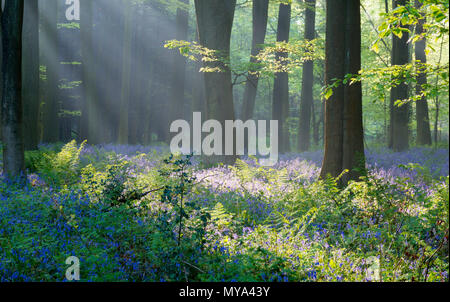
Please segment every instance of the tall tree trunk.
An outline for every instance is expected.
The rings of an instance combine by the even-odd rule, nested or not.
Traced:
[[[125,15],[124,24],[125,28],[124,33],[123,56],[123,60],[122,64],[123,68],[122,73],[122,90],[121,94],[120,115],[119,129],[118,140],[119,144],[128,144],[129,122],[128,117],[129,107],[130,85],[131,56],[131,42],[132,36],[131,27],[132,23],[131,12],[131,4],[128,0],[124,0],[125,9],[124,13]]]
[[[60,103],[59,120],[59,139],[63,142],[67,142],[77,137],[79,121],[74,113],[80,109],[79,105],[79,101],[81,97],[81,91],[80,87],[77,83],[82,79],[82,73],[81,64],[75,63],[81,61],[80,37],[80,32],[73,24],[79,25],[78,20],[68,20],[66,17],[66,5],[61,5],[58,10],[58,24],[62,25],[58,28],[58,61],[59,77],[58,102]],[[58,2],[62,4],[66,2]]]
[[[205,90],[205,86],[204,73],[200,71],[202,64],[201,62],[194,62],[194,77],[192,87],[192,99],[193,97],[192,106],[192,112],[201,112],[203,117],[206,115],[206,105]],[[198,32],[198,28],[196,28],[196,33],[197,41],[199,44]]]
[[[417,138],[417,145],[431,145],[432,143],[429,117],[428,102],[426,96],[423,96],[421,99],[417,100],[416,105]],[[426,38],[423,39],[415,43],[415,59],[420,62],[426,64],[427,62],[427,58],[425,50],[426,46]],[[420,73],[417,78],[416,91],[417,96],[421,94],[427,84],[427,73]],[[423,26],[426,21],[424,16],[424,19],[419,20],[419,22],[416,26],[416,34],[419,35],[425,32]],[[422,5],[421,1],[415,0],[415,6],[419,9]]]
[[[24,14],[23,37],[23,53],[22,62],[23,82],[22,91],[24,122],[24,146],[26,150],[35,150],[38,148],[39,138],[38,122],[39,112],[39,51],[39,16],[38,1],[28,1],[30,0],[24,2]]]
[[[314,79],[313,74],[314,64],[314,60],[309,60],[303,63],[302,88],[302,92],[300,106],[299,131],[298,146],[300,152],[308,151],[310,149],[311,111],[313,104],[313,89]],[[305,2],[307,6],[305,10],[305,31],[304,36],[305,40],[310,41],[315,38],[315,14],[316,0],[306,0]]]
[[[3,60],[3,56],[2,37],[2,28],[1,23],[2,13],[1,0],[0,1],[0,64],[3,64],[1,63]],[[2,100],[3,94],[3,81],[2,68],[0,68],[0,103]],[[2,111],[2,107],[0,104],[0,121],[1,123]],[[2,131],[0,131],[0,141],[2,138]]]
[[[128,128],[128,143],[132,145],[137,145],[139,135],[138,122],[140,109],[139,106],[139,102],[141,98],[140,93],[141,86],[140,81],[142,77],[142,66],[144,61],[141,61],[141,46],[143,42],[141,34],[142,8],[140,4],[135,4],[132,9],[132,28],[131,32],[132,38],[130,55],[132,56],[131,65],[131,75],[129,102],[128,109],[129,107]]]
[[[9,0],[6,4],[3,12],[1,16],[2,42],[3,55],[2,68],[3,95],[2,98],[2,119],[1,123],[3,143],[3,172],[9,177],[15,177],[24,176],[25,171],[24,160],[23,126],[22,97],[21,93],[22,83],[22,33],[24,4],[23,0]]]
[[[95,144],[98,143],[98,133],[96,125],[96,116],[98,115],[97,94],[95,82],[95,77],[93,77],[94,68],[93,49],[93,39],[92,35],[93,25],[93,15],[92,6],[93,4],[91,0],[82,0],[80,4],[81,6],[81,17],[80,21],[81,39],[83,74],[83,97],[81,125],[81,138],[91,144]]]
[[[200,72],[201,64],[202,63],[195,62],[194,65],[194,77],[192,87],[192,96],[193,100],[192,103],[192,112],[201,112],[203,117],[204,115],[205,117],[206,111],[205,90],[204,83],[205,83],[204,78],[204,73]]]
[[[200,44],[206,48],[219,51],[224,57],[228,58],[230,53],[231,36],[236,0],[195,0],[195,4]],[[232,86],[231,71],[221,62],[207,65],[210,67],[218,67],[222,69],[222,72],[207,73],[204,75],[205,83],[206,107],[206,118],[220,121],[224,130],[225,120],[235,120]],[[234,164],[236,158],[236,154],[231,156],[220,156],[211,158],[213,163],[222,162],[226,164]],[[226,145],[223,143],[223,150]]]
[[[391,113],[390,132],[391,137],[389,141],[390,142],[389,147],[396,151],[402,151],[409,148],[409,129],[408,125],[409,121],[410,107],[409,103],[398,106],[394,103],[399,100],[404,100],[408,98],[408,85],[402,81],[402,83],[391,89],[390,104]],[[406,64],[410,61],[409,54],[408,41],[409,37],[408,33],[404,32],[402,37],[400,40],[397,36],[393,35],[392,50],[392,65],[402,65]],[[407,0],[393,0],[393,8],[400,6],[406,5]]]
[[[346,85],[344,89],[344,113],[343,136],[343,169],[349,172],[344,174],[342,180],[345,185],[351,180],[358,180],[360,176],[365,174],[364,136],[363,123],[362,94],[362,86],[361,82],[357,82],[351,85]],[[361,27],[360,0],[347,0],[347,19],[345,31],[346,33],[346,67],[345,74],[358,74],[361,69]]]
[[[58,44],[57,31],[58,1],[56,0],[44,0],[45,9],[43,10],[45,18],[44,18],[42,26],[42,38],[43,40],[42,45],[46,48],[41,50],[43,52],[45,64],[47,68],[46,98],[44,102],[43,125],[43,141],[49,143],[57,142],[59,137],[58,114],[59,110],[58,99],[58,68],[59,64],[58,59]]]
[[[325,131],[324,135],[325,151],[321,174],[321,178],[332,177],[337,177],[345,170],[349,170],[340,181],[340,185],[346,185],[348,181],[357,179],[364,170],[364,152],[362,118],[362,92],[361,83],[350,85],[340,85],[335,89],[333,94],[325,103]],[[356,74],[361,68],[361,45],[360,0],[327,0],[326,49],[326,66],[325,76],[326,85],[332,84],[334,79],[343,79],[346,73]]]
[[[104,57],[110,59],[106,61],[108,66],[101,66],[104,71],[107,67],[107,80],[99,81],[104,83],[98,98],[97,103],[103,112],[96,117],[101,125],[101,132],[100,143],[109,142],[118,142],[119,122],[121,115],[120,109],[122,80],[122,71],[123,67],[121,63],[123,58],[124,16],[125,4],[123,0],[103,0],[104,3],[102,9],[106,10],[106,16],[111,16],[115,15],[114,22],[111,23],[109,18],[101,17],[105,15],[100,13],[100,7],[94,11],[98,15],[94,20],[100,19],[96,23],[94,30],[94,35],[98,41],[104,35],[108,35],[108,33],[113,32],[117,34],[117,40],[115,41],[108,39],[100,46],[94,47],[94,53],[98,52],[95,57]],[[95,6],[99,1],[93,1]]]
[[[322,179],[328,176],[336,177],[342,173],[343,169],[343,133],[344,91],[344,86],[340,85],[334,89],[333,94],[325,103],[325,130],[324,135],[325,151],[321,175]],[[346,0],[327,0],[326,5],[326,43],[325,84],[329,85],[333,84],[333,79],[343,79],[345,74],[345,65],[341,63],[345,61],[345,37],[346,39],[345,29],[341,27],[346,23]]]
[[[311,104],[311,114],[312,116],[311,123],[313,126],[313,141],[316,146],[318,145],[319,141],[319,122],[317,122],[316,109],[315,105],[315,101],[313,99],[313,101]]]
[[[288,152],[289,150],[289,137],[287,121],[289,114],[289,77],[287,72],[278,72],[275,76],[273,94],[273,101],[272,116],[273,120],[278,120],[279,124],[278,133],[279,142],[280,146],[279,149],[281,153]],[[279,12],[277,34],[277,42],[289,42],[291,11],[291,4],[287,4],[281,3],[280,5]],[[278,53],[276,56],[279,61],[287,58],[287,53]]]
[[[174,52],[174,57],[172,71],[172,78],[170,116],[169,123],[179,119],[182,119],[185,106],[185,86],[186,58],[182,56],[178,53]],[[177,8],[176,17],[176,40],[187,40],[189,27],[189,13],[188,8],[189,0],[181,0],[180,2],[185,5]]]
[[[268,15],[269,0],[253,0],[252,17],[253,15],[253,31],[251,55],[250,63],[257,64],[257,59],[255,58],[259,53],[261,49],[261,45],[264,44],[267,29]],[[242,112],[242,120],[247,121],[253,117],[259,79],[255,74],[249,73],[244,93]],[[256,70],[252,70],[254,73]]]

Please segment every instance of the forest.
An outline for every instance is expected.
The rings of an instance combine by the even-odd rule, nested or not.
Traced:
[[[130,282],[449,282],[449,0],[0,0],[0,117],[0,281],[5,282]]]

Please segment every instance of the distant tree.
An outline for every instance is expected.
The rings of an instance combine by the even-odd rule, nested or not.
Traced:
[[[91,0],[82,0],[80,4],[81,12],[80,20],[81,42],[83,73],[82,86],[83,84],[83,97],[81,123],[81,138],[88,141],[90,144],[94,144],[98,143],[98,136],[99,136],[96,116],[98,116],[99,105],[97,103],[97,90],[93,73],[95,64],[93,54],[93,15],[92,6],[93,4]]]
[[[252,46],[250,64],[257,64],[258,62],[256,58],[261,49],[263,43],[264,44],[267,28],[268,16],[269,0],[253,0],[252,17],[253,15],[253,27]],[[252,73],[249,73],[245,88],[242,111],[242,120],[247,121],[253,117],[259,79],[259,77]]]
[[[326,101],[325,116],[325,152],[321,174],[321,178],[338,177],[343,171],[348,170],[340,180],[340,185],[346,185],[349,181],[358,179],[365,168],[362,114],[362,87],[360,81],[351,85],[347,84],[338,86]],[[361,68],[361,31],[360,0],[326,0],[326,65],[325,69],[326,85],[331,85],[337,79],[343,79],[346,74],[357,74]]]
[[[132,31],[131,2],[127,0],[123,0],[124,2],[123,4],[125,9],[124,12],[125,19],[124,20],[124,34],[123,49],[122,72],[122,89],[121,93],[120,114],[118,137],[118,144],[128,144],[129,126],[129,107],[130,85],[131,61],[131,47]]]
[[[134,144],[143,143],[144,125],[142,122],[148,119],[145,110],[145,95],[144,95],[146,84],[146,72],[149,68],[148,59],[146,52],[145,47],[148,42],[145,37],[144,30],[146,17],[144,14],[146,10],[144,5],[138,2],[134,7],[133,12],[132,57],[133,57],[132,64],[130,95],[129,116],[129,144],[136,145]]]
[[[201,112],[203,116],[205,116],[206,104],[205,96],[204,77],[204,73],[199,71],[202,67],[200,62],[194,62],[194,70],[192,86],[192,112]]]
[[[310,149],[311,125],[311,112],[313,108],[313,91],[314,77],[313,73],[314,67],[314,61],[309,60],[304,62],[303,66],[302,85],[300,108],[299,129],[298,147],[300,152],[308,151]],[[310,41],[315,39],[315,14],[316,0],[305,0],[306,7],[305,10],[305,28],[304,39]]]
[[[409,123],[410,107],[409,102],[399,106],[395,102],[408,99],[408,84],[403,81],[393,88],[392,86],[390,98],[390,108],[391,114],[389,147],[395,151],[402,151],[409,148]],[[403,65],[409,63],[410,60],[408,43],[409,37],[408,32],[404,31],[401,38],[393,34],[391,64],[394,65]],[[407,0],[393,0],[393,9],[399,6],[404,6],[407,4]],[[406,29],[408,26],[401,26]]]
[[[6,2],[3,13],[1,14],[2,44],[3,53],[2,68],[3,95],[2,96],[2,118],[1,122],[3,146],[3,172],[10,177],[16,177],[23,176],[25,172],[24,157],[23,128],[22,95],[22,39],[23,17],[24,4],[23,0],[11,0]]]
[[[40,100],[39,95],[39,16],[38,1],[24,1],[24,8],[23,41],[22,75],[23,73],[22,99],[23,97],[24,129],[24,144],[26,150],[34,150],[38,148],[39,138],[39,129],[38,124]]]
[[[206,48],[218,51],[224,58],[229,58],[232,28],[236,4],[236,0],[195,0],[195,4],[200,44]],[[232,86],[231,71],[223,62],[206,63],[206,67],[218,67],[223,71],[205,73],[204,77],[205,83],[206,105],[206,118],[218,120],[224,126],[226,120],[235,120]],[[232,164],[236,161],[236,156],[225,156],[221,157],[215,157],[214,162],[222,162],[226,164]]]
[[[416,112],[417,134],[417,145],[431,145],[432,143],[429,114],[427,97],[423,96],[422,98],[416,101]],[[423,64],[427,63],[427,58],[425,50],[427,41],[425,36],[423,39],[419,40],[415,43],[415,59]],[[417,78],[416,91],[416,95],[421,95],[424,88],[427,84],[427,73],[420,73]],[[426,22],[425,17],[419,20],[418,24],[416,26],[416,35],[421,35],[424,31],[424,23]],[[422,4],[419,0],[415,0],[415,5],[418,10],[422,5]]]
[[[0,65],[3,60],[2,39],[2,32],[1,21],[0,23]],[[3,83],[2,68],[0,68],[0,103],[2,99]],[[0,21],[1,19],[2,13],[1,0],[0,3]],[[0,106],[0,120],[1,122],[2,110],[2,106]],[[3,131],[0,131],[0,141],[2,136],[1,132]]]
[[[46,6],[42,10],[45,14],[45,18],[42,19],[42,45],[46,48],[43,51],[44,63],[47,69],[46,96],[44,100],[43,113],[43,141],[48,143],[57,142],[59,138],[58,111],[59,113],[58,90],[58,86],[59,82],[58,77],[58,68],[59,64],[58,57],[58,39],[57,34],[58,0],[47,0],[39,2]]]
[[[185,84],[186,58],[174,52],[173,58],[172,77],[171,91],[170,108],[170,122],[183,118],[185,95]],[[189,12],[188,10],[189,0],[180,0],[181,5],[177,8],[176,15],[176,31],[175,40],[187,40],[188,36],[189,22]]]
[[[289,134],[288,130],[287,119],[289,116],[289,76],[287,72],[277,72],[275,76],[273,92],[273,97],[272,116],[273,120],[278,120],[279,124],[278,134],[279,144],[279,151],[282,153],[289,151],[290,148],[289,143]],[[291,4],[284,3],[280,3],[278,20],[277,37],[277,42],[289,42],[291,15]],[[285,52],[277,53],[277,60],[283,61],[289,55]]]

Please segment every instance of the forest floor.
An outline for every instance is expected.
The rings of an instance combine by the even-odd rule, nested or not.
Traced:
[[[448,281],[449,163],[448,149],[417,148],[399,153],[382,150],[366,152],[369,175],[360,181],[352,183],[345,189],[338,188],[335,180],[318,181],[322,152],[283,155],[275,167],[269,168],[258,166],[253,159],[239,160],[234,167],[206,167],[197,158],[170,157],[164,148],[131,146],[80,146],[70,143],[64,146],[41,146],[40,151],[26,152],[26,162],[29,173],[26,182],[0,181],[0,281],[66,281],[67,257],[74,256],[81,262],[81,281],[378,281]]]

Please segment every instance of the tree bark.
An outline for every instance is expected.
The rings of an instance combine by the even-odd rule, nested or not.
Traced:
[[[236,0],[195,0],[195,5],[199,35],[199,40],[201,45],[209,49],[219,51],[224,58],[229,58],[230,50],[231,36]],[[206,118],[220,121],[224,130],[225,120],[235,120],[232,86],[231,72],[229,68],[219,61],[218,63],[208,64],[207,67],[218,67],[222,69],[222,72],[205,73],[204,77],[205,83],[206,107]],[[231,156],[219,156],[210,158],[213,163],[222,162],[226,164],[234,164],[236,158],[236,154]]]
[[[178,53],[174,52],[174,57],[172,69],[172,75],[170,117],[170,123],[178,119],[182,119],[185,106],[185,86],[186,58],[182,56]],[[187,40],[188,36],[189,22],[189,11],[184,7],[178,7],[176,14],[176,31],[175,40]],[[180,0],[181,4],[189,5],[189,0]]]
[[[364,136],[363,123],[362,94],[362,85],[360,81],[344,87],[344,113],[343,136],[343,169],[349,172],[343,175],[342,181],[345,185],[351,180],[358,180],[360,176],[365,174]],[[346,74],[358,74],[361,69],[361,25],[360,4],[360,0],[349,0],[347,3],[347,19],[345,31],[347,36],[345,40],[346,42]]]
[[[339,184],[344,186],[351,180],[357,180],[364,171],[365,164],[364,159],[363,129],[362,120],[362,91],[361,84],[345,85],[340,85],[334,89],[333,94],[325,103],[325,128],[324,133],[325,151],[321,174],[322,179],[329,177],[338,177],[345,170],[349,171],[340,179]],[[361,45],[360,0],[327,0],[327,5],[325,81],[327,86],[332,84],[334,79],[343,79],[346,73],[355,74],[361,69]]]
[[[420,99],[416,101],[416,112],[417,134],[417,145],[431,145],[432,143],[431,133],[430,126],[428,103],[426,96],[424,96]],[[426,64],[427,62],[427,58],[425,50],[427,41],[425,37],[423,39],[415,43],[415,59],[420,62]],[[420,95],[427,84],[427,73],[420,73],[417,78],[416,91],[416,95]],[[426,21],[424,16],[423,20],[422,18],[416,26],[416,34],[420,35],[425,32],[423,26]],[[422,5],[420,1],[415,0],[415,6],[419,9]]]
[[[250,62],[252,64],[257,64],[258,62],[255,56],[257,56],[261,50],[261,45],[264,44],[267,29],[268,15],[269,0],[253,0],[252,17],[253,15],[253,29],[252,46]],[[242,120],[247,121],[253,117],[259,79],[256,75],[249,73],[244,93],[242,112]]]
[[[24,14],[23,37],[23,55],[22,60],[23,84],[22,91],[24,122],[24,146],[26,150],[35,150],[38,148],[39,138],[38,124],[39,110],[39,27],[39,18],[38,1],[31,1],[29,0],[24,2]]]
[[[287,72],[278,72],[275,76],[273,92],[273,101],[272,116],[273,120],[278,120],[279,124],[278,128],[279,148],[280,152],[284,153],[289,151],[289,137],[287,121],[289,114],[289,77]],[[280,5],[279,12],[277,34],[277,42],[289,42],[291,11],[291,5],[282,3]],[[287,58],[287,53],[276,53],[277,60],[282,60]]]
[[[2,75],[3,88],[2,105],[2,122],[3,154],[3,173],[11,178],[22,177],[25,175],[24,154],[23,129],[22,95],[22,38],[23,16],[24,4],[23,0],[9,0],[6,4],[1,17],[3,59],[2,64]]]
[[[3,60],[2,33],[2,28],[1,23],[2,13],[1,0],[0,1],[0,65]],[[3,81],[2,68],[0,68],[0,102],[2,101],[3,93]],[[2,107],[0,104],[0,121],[1,123],[2,111]],[[0,140],[2,140],[2,131],[0,131]]]
[[[398,106],[394,103],[399,100],[404,100],[408,98],[408,85],[402,81],[402,83],[391,89],[390,104],[391,114],[389,147],[398,152],[409,148],[409,129],[408,125],[409,121],[410,107],[409,103]],[[392,65],[402,65],[406,64],[410,61],[409,54],[408,41],[409,37],[408,33],[404,32],[401,39],[394,35],[393,34],[392,51]],[[393,0],[393,7],[394,9],[399,6],[406,5],[407,0]]]
[[[323,163],[321,173],[321,178],[325,178],[329,175],[333,177],[339,176],[343,170],[343,133],[344,87],[340,85],[334,89],[333,94],[329,99],[325,101],[325,123],[324,138],[325,150]],[[345,40],[346,36],[345,31],[342,27],[346,20],[346,0],[327,0],[326,5],[326,44],[325,79],[325,84],[329,85],[333,84],[333,79],[343,79],[345,74],[345,64],[341,64],[345,61]]]
[[[131,15],[131,4],[128,0],[124,0],[125,9],[124,13],[125,15],[124,24],[125,28],[124,33],[123,56],[123,60],[122,64],[123,68],[122,73],[122,90],[121,95],[120,114],[119,129],[118,140],[119,144],[128,144],[129,124],[128,116],[129,112],[130,79],[131,59],[131,38],[132,40],[131,31],[132,20]]]
[[[58,99],[58,68],[59,64],[57,51],[58,47],[57,26],[58,0],[44,0],[45,9],[42,11],[46,14],[42,24],[42,45],[46,48],[43,51],[44,58],[47,69],[46,98],[44,102],[43,123],[43,141],[49,143],[57,142],[59,138],[58,114],[59,110]]]
[[[314,60],[309,60],[303,63],[302,80],[302,92],[300,106],[299,131],[298,146],[300,152],[308,151],[310,149],[311,125],[311,112],[313,104],[313,91],[314,77],[313,73],[314,65]],[[306,0],[305,19],[305,31],[304,36],[305,40],[310,41],[315,38],[315,14],[316,0]]]
[[[93,69],[94,62],[92,54],[93,54],[93,42],[92,31],[93,29],[92,0],[82,0],[80,4],[81,8],[80,28],[81,32],[82,63],[83,67],[83,98],[81,122],[81,138],[91,144],[97,144],[97,137],[95,121],[96,112],[97,108],[96,103],[96,91],[93,74],[94,67]]]

